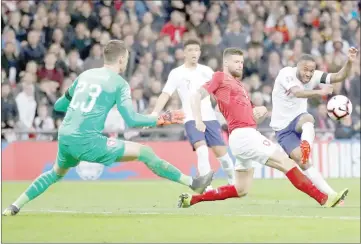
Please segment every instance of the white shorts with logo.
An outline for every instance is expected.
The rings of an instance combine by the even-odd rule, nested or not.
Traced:
[[[231,150],[233,154],[236,158],[235,170],[239,170],[252,168],[254,163],[259,163],[264,165],[268,160],[274,153],[278,148],[275,144],[260,133],[260,132],[253,128],[239,128],[232,131],[229,138],[229,145]]]

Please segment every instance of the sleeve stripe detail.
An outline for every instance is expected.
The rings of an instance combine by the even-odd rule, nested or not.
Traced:
[[[72,100],[72,98],[69,93],[69,92],[68,88],[65,93],[65,97],[70,101]]]
[[[328,73],[324,72],[321,77],[320,82],[321,83],[326,84],[326,80]]]

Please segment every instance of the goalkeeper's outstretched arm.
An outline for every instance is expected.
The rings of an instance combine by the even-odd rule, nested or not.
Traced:
[[[69,106],[71,101],[74,94],[74,92],[78,82],[78,79],[76,79],[70,87],[66,90],[65,94],[60,97],[55,103],[54,106],[54,110],[60,112],[66,112]]]
[[[157,122],[158,120],[157,116],[145,115],[140,114],[136,112],[133,108],[133,105],[130,98],[125,100],[121,102],[117,100],[117,107],[125,122],[129,127],[153,127],[157,126]]]
[[[117,108],[124,120],[126,124],[130,127],[154,127],[159,125],[163,125],[178,124],[182,123],[184,118],[184,114],[180,111],[168,111],[163,113],[159,116],[149,115],[143,115],[138,113],[134,111],[130,93],[130,89],[129,85],[124,85],[118,88],[119,90],[116,100]]]

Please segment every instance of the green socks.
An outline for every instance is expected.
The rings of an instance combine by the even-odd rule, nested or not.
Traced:
[[[192,177],[185,175],[182,173],[175,167],[171,164],[161,159],[155,154],[151,148],[144,146],[140,149],[139,161],[144,162],[145,164],[152,172],[161,177],[184,185],[189,186],[192,184]]]
[[[46,172],[39,176],[17,200],[12,204],[16,206],[16,207],[21,208],[28,202],[34,199],[41,194],[51,185],[58,181],[63,177],[61,176],[56,174],[52,168],[51,170]]]

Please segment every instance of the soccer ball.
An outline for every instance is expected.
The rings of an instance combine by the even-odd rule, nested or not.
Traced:
[[[345,96],[341,95],[335,95],[337,96],[333,96],[328,102],[327,105],[327,109],[329,117],[334,120],[338,121],[349,115],[351,115],[352,111],[352,104],[350,100]]]

